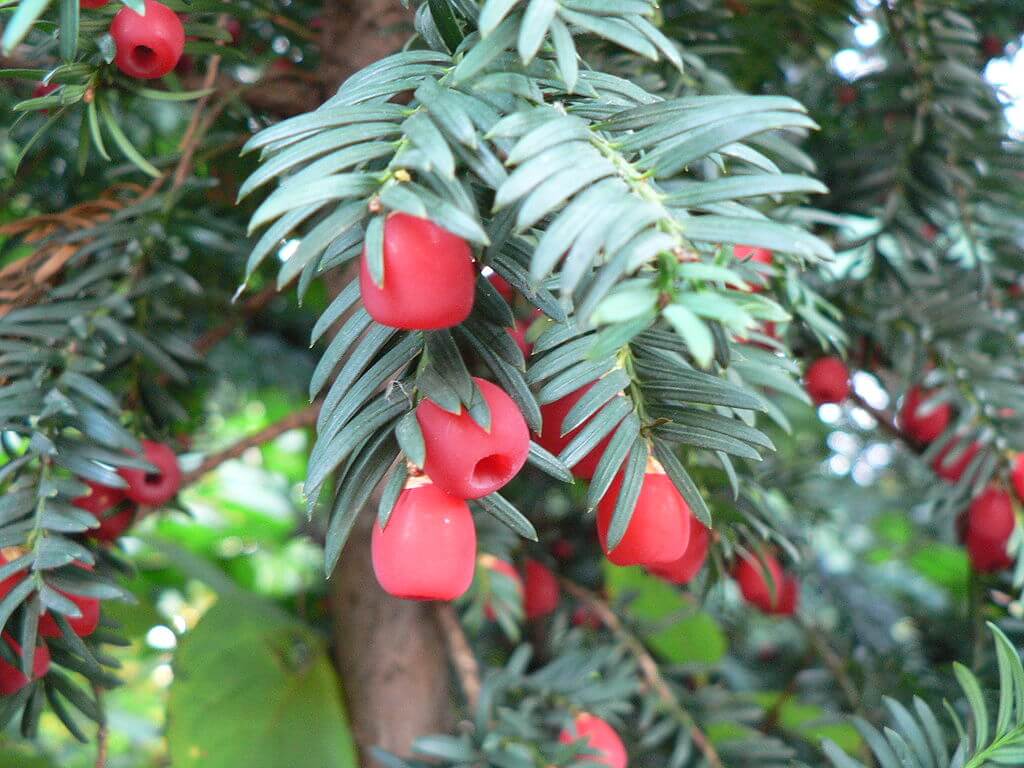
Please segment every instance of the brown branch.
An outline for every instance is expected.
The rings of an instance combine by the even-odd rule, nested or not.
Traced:
[[[278,293],[275,285],[271,284],[256,294],[248,298],[241,306],[241,311],[230,317],[223,323],[210,329],[199,337],[192,345],[197,353],[204,355],[213,347],[228,336],[236,328],[250,317],[258,313],[269,304]]]
[[[560,581],[564,589],[570,594],[589,605],[603,624],[621,640],[637,661],[647,686],[655,692],[663,704],[675,714],[677,718],[689,728],[692,740],[712,768],[725,768],[713,745],[679,701],[661,674],[657,663],[641,641],[625,627],[613,609],[596,594],[582,586],[562,576]]]
[[[891,436],[903,442],[911,449],[917,453],[921,452],[920,445],[914,438],[900,428],[894,417],[890,414],[869,404],[866,400],[854,391],[850,392],[850,401],[873,417],[882,430]]]
[[[481,685],[479,665],[453,607],[449,602],[437,602],[434,606],[435,615],[441,628],[451,662],[459,678],[461,686],[470,709],[475,710],[479,700]]]
[[[287,416],[252,435],[219,452],[208,455],[196,469],[183,475],[181,487],[192,484],[226,461],[240,457],[250,448],[262,445],[290,430],[314,425],[320,410],[321,402],[317,401],[303,409]]]
[[[212,122],[204,119],[204,112],[213,93],[213,89],[217,79],[221,57],[218,53],[210,57],[204,79],[202,89],[212,91],[201,97],[194,107],[191,117],[180,143],[181,155],[173,175],[172,185],[170,190],[172,194],[182,186],[192,170],[194,155],[204,133]],[[226,15],[222,14],[218,19],[217,26],[222,28],[226,22]]]
[[[846,662],[831,647],[819,629],[797,613],[794,618],[805,632],[812,647],[832,674],[842,691],[852,712],[864,716],[860,694],[853,682],[848,672]]]

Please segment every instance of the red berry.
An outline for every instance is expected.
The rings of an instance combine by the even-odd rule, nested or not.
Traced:
[[[428,330],[451,327],[463,322],[470,314],[473,304],[476,277],[470,247],[466,241],[428,220],[394,212],[388,216],[384,228],[383,253],[384,267],[383,286],[377,286],[371,277],[365,248],[361,257],[360,286],[363,303],[370,316],[379,323],[395,328]]]
[[[125,74],[136,79],[153,79],[163,77],[174,69],[184,51],[185,35],[182,23],[178,16],[166,6],[155,0],[145,0],[145,15],[140,15],[126,5],[115,16],[109,31],[116,45],[115,65]]]
[[[572,408],[594,384],[589,384],[554,402],[541,406],[542,422],[542,429],[537,441],[546,450],[556,455],[560,453],[594,416],[591,416],[580,425],[566,434],[562,434],[564,420]],[[604,452],[607,447],[615,430],[613,430],[586,455],[570,468],[575,477],[583,479],[591,479]]]
[[[42,98],[56,90],[60,87],[59,84],[53,83],[45,84],[40,82],[34,89],[32,93],[32,98]]]
[[[136,510],[133,503],[120,510],[115,509],[125,500],[124,491],[88,481],[89,493],[73,500],[74,505],[91,513],[100,521],[100,526],[87,532],[86,535],[104,543],[112,543],[129,527],[134,520]]]
[[[597,755],[580,755],[580,761],[592,762],[610,768],[626,768],[628,758],[624,744],[615,730],[603,719],[585,712],[577,715],[571,726],[562,730],[559,736],[559,743],[568,744],[583,740],[585,747],[598,753]]]
[[[936,474],[948,482],[953,483],[959,482],[965,472],[981,448],[978,442],[973,442],[961,452],[958,458],[947,462],[947,458],[961,443],[957,440],[951,440],[936,456],[932,463],[932,467]]]
[[[933,224],[926,222],[921,226],[921,235],[926,241],[931,242],[935,240],[939,233],[938,229]]]
[[[66,615],[65,619],[73,633],[81,638],[91,635],[98,628],[100,616],[100,601],[95,598],[72,594],[58,589],[56,591],[68,598],[78,607],[81,614],[77,619]],[[44,613],[39,619],[39,633],[42,637],[53,638],[60,637],[62,633],[54,617],[48,613]],[[75,562],[74,566],[90,571],[94,569],[90,564]]]
[[[1012,483],[1019,500],[1024,501],[1024,454],[1018,454],[1014,462],[1011,477]]]
[[[10,664],[4,658],[0,657],[0,695],[10,696],[16,693],[29,684],[29,680],[20,667]],[[46,675],[49,670],[51,658],[48,648],[44,644],[36,649],[33,660],[33,680],[37,680]],[[21,647],[9,633],[3,633],[3,639],[13,651],[16,656],[20,658]]]
[[[554,557],[559,560],[564,561],[571,559],[575,553],[575,547],[572,542],[566,539],[558,539],[551,544],[551,552]]]
[[[476,423],[465,407],[457,415],[447,412],[428,399],[420,401],[416,412],[426,445],[425,473],[444,491],[463,499],[481,498],[497,490],[514,477],[525,463],[529,449],[529,430],[521,413],[513,400],[497,385],[479,378],[473,378],[491,411],[490,431],[486,431]]]
[[[88,9],[96,9],[101,8],[107,5],[110,0],[80,0],[80,7]]]
[[[560,596],[560,588],[557,578],[553,572],[538,561],[527,559],[525,567],[524,600],[525,615],[527,619],[538,618],[552,613],[557,607]]]
[[[88,532],[88,535],[98,541],[106,543],[112,543],[119,539],[132,525],[135,521],[138,509],[134,503],[128,503],[122,511],[117,511],[102,517],[98,517],[101,526]]]
[[[749,261],[761,264],[769,265],[773,263],[773,252],[768,249],[757,247],[742,245],[736,245],[733,250],[735,259]],[[764,286],[755,282],[749,289],[751,293],[759,293],[764,290]]]
[[[660,564],[649,566],[650,572],[672,583],[683,585],[691,581],[704,565],[708,554],[710,538],[710,533],[706,526],[694,516],[690,518],[690,535],[686,550],[681,558],[670,563]]]
[[[496,273],[493,273],[488,276],[488,279],[497,292],[504,298],[506,302],[511,304],[514,298],[514,290],[507,280]]]
[[[783,579],[779,593],[777,606],[773,613],[779,616],[791,616],[795,614],[799,604],[799,584],[795,577],[784,573]]]
[[[763,563],[754,556],[741,558],[734,568],[733,573],[745,600],[767,614],[775,613],[783,607],[785,592],[785,582],[787,578],[778,562],[773,555],[765,553],[763,557]],[[766,575],[766,567],[774,589],[774,595]],[[795,604],[795,589],[792,596]]]
[[[817,405],[828,403],[840,403],[848,397],[851,391],[849,370],[843,361],[836,357],[823,357],[812,363],[805,373],[805,387],[813,402]]]
[[[932,408],[928,412],[922,413],[922,406],[932,394],[915,386],[908,390],[899,413],[899,421],[902,429],[914,439],[922,443],[929,443],[935,440],[944,432],[948,425],[952,414],[952,407],[947,403],[941,403]]]
[[[573,626],[581,627],[593,630],[601,629],[602,623],[599,615],[588,606],[582,605],[574,610],[571,619]]]
[[[420,600],[452,600],[462,595],[472,583],[476,559],[476,533],[473,519],[465,500],[448,495],[425,477],[411,479],[398,498],[386,529],[375,523],[372,533],[371,550],[373,567],[378,583],[389,594],[405,599]]]
[[[848,106],[852,104],[857,100],[858,92],[856,88],[850,85],[842,85],[837,90],[837,99],[840,104],[844,106]]]
[[[984,53],[988,58],[995,58],[1003,55],[1005,48],[1005,43],[998,35],[989,34],[982,37],[981,46]]]
[[[7,596],[13,588],[19,584],[26,576],[26,571],[18,571],[4,579],[0,583],[0,600]],[[5,565],[11,561],[0,552],[0,566]]]
[[[237,18],[231,17],[226,20],[225,29],[231,36],[231,43],[236,45],[243,32],[243,27],[241,22]]]
[[[1009,568],[1013,563],[1007,552],[1007,544],[1016,526],[1016,520],[1011,499],[1007,492],[994,486],[989,486],[971,504],[967,512],[965,540],[968,552],[973,568],[980,572],[994,572]]]
[[[141,469],[122,467],[117,471],[129,485],[124,494],[134,502],[147,506],[158,507],[171,500],[181,487],[182,475],[176,454],[168,445],[143,439],[142,444],[145,459],[157,468],[158,473],[149,473]]]
[[[769,265],[773,263],[773,252],[768,249],[757,247],[742,245],[736,245],[734,248],[734,254],[735,258],[743,260],[749,260],[757,263]]]
[[[523,582],[518,572],[512,564],[493,555],[485,554],[479,558],[481,567],[486,568],[491,574],[493,580],[493,574],[501,574],[500,577],[512,582],[516,591],[521,598],[523,591]],[[496,621],[497,614],[489,598],[485,603],[484,610],[486,618],[491,621]],[[491,592],[495,591],[492,582]]]
[[[652,461],[643,478],[640,494],[625,534],[617,547],[609,553],[607,545],[608,533],[613,513],[622,483],[622,473],[619,473],[597,506],[597,523],[600,543],[609,560],[617,565],[647,565],[674,562],[683,556],[689,542],[691,513],[686,503],[662,468]]]

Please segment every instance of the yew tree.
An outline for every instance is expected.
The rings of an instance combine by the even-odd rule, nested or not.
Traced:
[[[1024,527],[1024,312],[1024,3],[1002,0],[4,0],[0,5],[3,126],[0,152],[0,766],[548,767],[563,766],[975,768],[1024,765]]]

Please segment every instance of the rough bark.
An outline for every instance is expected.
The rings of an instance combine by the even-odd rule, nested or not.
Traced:
[[[402,755],[409,755],[411,742],[418,736],[446,729],[449,710],[449,675],[444,642],[434,615],[427,605],[397,600],[381,591],[372,572],[369,541],[376,509],[364,509],[329,583],[328,601],[332,619],[332,646],[356,740],[360,748],[364,767],[377,765],[367,750],[375,746]],[[333,88],[354,71],[396,50],[404,40],[412,20],[397,0],[325,0],[323,14],[322,39],[323,65],[319,74]],[[343,278],[330,288],[336,290],[344,284]]]
[[[330,583],[329,601],[333,622],[333,647],[357,743],[363,752],[363,765],[375,765],[365,750],[377,746],[402,755],[408,755],[410,744],[416,737],[445,729],[449,704],[449,674],[442,637],[429,605],[398,600],[385,594],[376,583],[370,562],[369,541],[373,517],[369,510],[365,510],[344,551],[341,562]]]

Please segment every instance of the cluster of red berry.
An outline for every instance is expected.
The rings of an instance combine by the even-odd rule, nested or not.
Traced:
[[[1006,549],[1017,524],[1011,495],[999,485],[990,485],[982,494],[975,498],[959,521],[960,536],[966,547],[973,568],[980,572],[996,572],[1010,567],[1013,562]],[[922,448],[938,439],[946,430],[954,414],[949,402],[929,403],[934,394],[915,386],[907,390],[898,414],[898,424],[904,434]],[[816,404],[843,402],[850,394],[850,376],[846,365],[836,357],[824,357],[814,362],[806,371],[805,382],[808,393]],[[965,446],[954,436],[935,456],[931,465],[937,476],[950,483],[958,483],[982,447],[976,440]],[[1024,453],[1016,458],[1012,474],[1012,481],[1019,498],[1024,499]]]
[[[89,482],[90,493],[74,500],[73,504],[95,516],[100,525],[86,534],[98,542],[109,543],[115,541],[134,520],[139,506],[159,507],[175,496],[181,484],[182,476],[175,453],[169,446],[144,439],[142,443],[144,458],[158,470],[155,474],[136,468],[123,467],[118,470],[127,487],[120,489]],[[97,598],[55,590],[76,606],[79,616],[68,615],[65,620],[71,632],[80,637],[92,635],[99,625],[100,605]],[[39,618],[38,633],[42,641],[34,655],[32,679],[39,679],[48,672],[52,660],[44,639],[61,637],[62,633],[55,617],[45,612]],[[11,695],[28,685],[30,680],[17,664],[12,664],[0,655],[0,695]],[[0,600],[8,594],[28,576],[27,572],[19,571],[0,582]],[[1,637],[17,659],[21,653],[21,647],[6,631]],[[17,548],[11,548],[0,554],[0,565],[4,565],[22,554]],[[71,566],[92,571],[93,565],[75,561]]]
[[[424,600],[452,600],[465,593],[472,581],[476,559],[476,529],[466,500],[484,497],[500,489],[520,471],[529,453],[529,430],[519,408],[506,392],[489,381],[473,378],[489,409],[491,424],[487,430],[477,424],[466,408],[452,414],[428,399],[421,400],[415,412],[426,447],[423,474],[411,476],[395,504],[386,528],[376,524],[372,536],[372,560],[377,580],[385,591],[400,598]],[[471,249],[466,241],[425,219],[397,213],[386,218],[383,240],[383,281],[375,282],[365,249],[361,261],[360,287],[364,306],[374,320],[390,327],[412,330],[442,329],[457,325],[467,318],[473,306],[476,276]],[[429,565],[422,560],[425,552],[432,554]]]
[[[452,600],[462,595],[471,584],[475,567],[476,531],[466,501],[497,491],[521,469],[529,449],[529,431],[517,406],[503,390],[486,380],[474,379],[491,412],[491,430],[483,430],[465,410],[452,414],[424,398],[415,412],[427,446],[422,474],[411,476],[398,499],[386,527],[374,526],[371,557],[379,584],[390,594],[407,599]],[[365,248],[361,258],[360,285],[364,306],[374,320],[389,327],[420,330],[447,328],[463,322],[472,311],[476,276],[471,249],[463,239],[425,219],[395,212],[386,219],[383,236],[383,279],[377,283]],[[607,557],[618,566],[639,565],[676,584],[689,583],[707,559],[710,531],[696,518],[660,463],[651,457],[648,462],[635,508],[624,536]],[[480,563],[513,582],[523,596],[526,618],[537,618],[555,610],[559,596],[558,578],[541,563],[527,560],[524,580],[512,564],[488,555]],[[559,455],[597,414],[566,429],[566,419],[575,404],[590,390],[593,383],[541,407],[543,427],[536,441],[551,454]],[[796,583],[791,577],[774,579],[785,595],[778,606],[762,576],[764,599],[759,598],[749,575],[737,576],[751,603],[770,613],[791,613],[796,601]],[[608,532],[623,480],[618,475],[597,506],[597,532],[602,546],[607,553]],[[610,435],[569,467],[576,478],[591,480],[610,441]],[[505,280],[494,274],[490,282],[508,301],[514,300],[514,292]],[[526,355],[530,350],[525,338],[526,324],[521,321],[511,332]],[[760,263],[771,263],[771,252],[753,248],[749,256]],[[424,552],[431,552],[429,567],[421,558]]]

